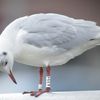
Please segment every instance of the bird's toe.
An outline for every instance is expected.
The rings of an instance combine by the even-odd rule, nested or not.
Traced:
[[[26,91],[22,93],[25,94],[31,94],[29,95],[34,96],[36,92],[35,91],[31,91],[29,92]]]
[[[43,93],[47,93],[50,92],[51,88],[47,87],[49,88],[47,88],[44,90],[39,90],[35,95],[35,97],[37,97],[43,94]]]
[[[35,97],[37,97],[41,95],[42,93],[43,95],[43,91],[41,89],[38,91],[37,92],[35,95]]]

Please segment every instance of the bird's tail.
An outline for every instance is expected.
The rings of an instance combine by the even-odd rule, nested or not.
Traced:
[[[96,26],[96,30],[95,28],[96,32],[94,33],[96,33],[95,37],[93,39],[94,41],[98,41],[96,45],[100,45],[100,26]]]

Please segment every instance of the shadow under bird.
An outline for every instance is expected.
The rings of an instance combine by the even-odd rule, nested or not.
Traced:
[[[68,17],[67,16],[58,14],[50,13],[45,14],[41,13],[42,14],[36,14],[19,18],[10,23],[4,30],[0,36],[0,70],[5,72],[8,74],[15,84],[17,84],[17,83],[12,73],[12,69],[13,67],[14,61],[25,64],[33,66],[38,67],[40,68],[39,72],[40,78],[38,87],[38,91],[23,92],[23,94],[30,93],[31,96],[36,96],[36,97],[46,92],[50,92],[51,88],[50,84],[51,74],[51,66],[56,66],[61,65],[66,63],[70,60],[81,54],[89,49],[90,49],[98,45],[100,45],[100,27],[96,25],[96,22],[84,20],[82,19],[76,19]],[[42,91],[43,71],[43,67],[46,67],[46,89]]]

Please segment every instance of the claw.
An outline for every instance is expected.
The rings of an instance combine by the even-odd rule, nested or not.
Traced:
[[[37,97],[41,95],[42,93],[43,95],[43,92],[41,88],[35,95],[35,97]]]
[[[31,93],[26,91],[21,94],[27,94]]]
[[[44,91],[40,90],[35,94],[35,97],[37,97],[44,93],[46,93],[50,92],[51,88],[47,87]]]
[[[32,91],[28,92],[26,91],[22,93],[25,94],[30,94],[31,96],[35,96],[35,93],[37,92]]]
[[[34,91],[30,93],[30,96],[35,96],[35,92]]]

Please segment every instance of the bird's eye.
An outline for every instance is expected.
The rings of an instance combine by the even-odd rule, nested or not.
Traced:
[[[7,55],[7,52],[3,52],[3,55]]]
[[[5,65],[9,64],[7,63],[9,62],[5,61]]]

